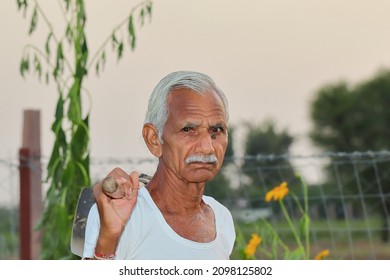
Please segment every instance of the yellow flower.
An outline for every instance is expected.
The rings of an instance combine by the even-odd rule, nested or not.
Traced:
[[[330,253],[330,251],[326,249],[326,250],[321,251],[320,253],[316,255],[314,259],[317,260],[324,260]]]
[[[271,190],[266,193],[265,200],[266,202],[270,202],[271,200],[278,201],[276,200],[281,200],[287,195],[289,190],[287,184],[287,182],[282,182],[280,185],[275,187]]]
[[[254,256],[255,253],[262,240],[260,236],[259,235],[254,233],[254,234],[251,235],[251,238],[246,247],[244,251],[247,259],[248,259]]]

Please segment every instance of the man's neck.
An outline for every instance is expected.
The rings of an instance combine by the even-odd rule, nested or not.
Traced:
[[[173,180],[169,177],[164,176],[158,171],[148,185],[147,188],[154,202],[161,212],[168,225],[179,235],[184,238],[197,242],[209,242],[215,239],[216,233],[216,229],[214,212],[209,205],[205,204],[202,199],[205,183],[198,184],[192,183],[187,183],[179,179]]]
[[[202,209],[203,200],[202,200],[205,184],[206,183],[192,183],[186,182],[168,174],[157,171],[147,186],[149,192],[154,201],[161,211],[170,211],[168,212],[184,215],[190,215]]]

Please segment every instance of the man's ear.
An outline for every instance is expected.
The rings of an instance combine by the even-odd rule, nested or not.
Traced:
[[[162,154],[162,149],[161,144],[158,137],[158,130],[153,124],[147,123],[143,126],[142,134],[145,142],[150,152],[155,156],[159,158]]]

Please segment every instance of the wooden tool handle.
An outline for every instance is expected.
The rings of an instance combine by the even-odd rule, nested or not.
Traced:
[[[116,198],[123,198],[125,195],[125,193],[122,185],[118,185],[117,181],[113,177],[109,176],[105,178],[102,183],[102,189],[105,194],[110,197],[115,199]]]

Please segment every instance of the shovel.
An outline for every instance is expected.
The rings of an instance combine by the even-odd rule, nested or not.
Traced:
[[[78,200],[72,228],[71,242],[70,247],[72,253],[80,257],[82,257],[84,249],[85,235],[85,231],[89,212],[95,201],[92,189],[91,187],[86,187],[81,190]],[[151,176],[141,173],[139,177],[139,181],[145,185],[149,183]]]

